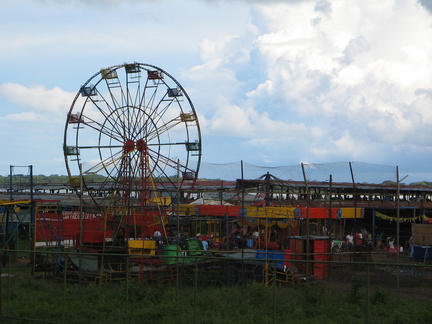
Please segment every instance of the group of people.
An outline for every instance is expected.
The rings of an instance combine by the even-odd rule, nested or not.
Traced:
[[[397,253],[397,248],[394,237],[387,237],[386,241],[384,242],[382,233],[381,233],[376,236],[376,243],[375,248],[377,251],[382,250],[386,250],[390,253]]]
[[[210,248],[214,248],[216,247],[216,243],[214,240],[213,234],[211,235],[206,235],[200,233],[196,234],[195,239],[201,240],[203,247],[204,250],[208,250]],[[163,244],[164,238],[160,230],[156,229],[153,234],[152,238],[150,238],[154,240],[158,243],[156,245]]]
[[[203,248],[204,250],[208,250],[210,248],[215,248],[215,243],[213,239],[213,234],[211,235],[204,235],[200,233],[199,233],[196,235],[196,239],[200,240],[202,242]]]
[[[374,249],[378,251],[381,250],[385,250],[391,253],[397,253],[397,248],[394,237],[388,237],[384,242],[382,233],[377,235],[375,241],[375,247],[372,243],[372,238],[371,234],[366,231],[366,229],[353,233],[354,232],[349,232],[345,237],[345,246],[348,251],[353,251],[357,245],[358,246],[366,247],[370,249]]]
[[[355,233],[351,232],[346,235],[345,238],[345,242],[346,248],[350,251],[354,250],[355,246],[360,246],[368,248],[372,248],[372,241],[370,233],[368,233],[366,229],[362,229],[361,231],[356,231]]]

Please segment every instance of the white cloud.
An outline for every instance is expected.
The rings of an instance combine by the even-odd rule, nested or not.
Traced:
[[[11,122],[20,122],[27,121],[25,122],[32,121],[40,121],[41,118],[39,117],[42,117],[34,112],[24,112],[22,113],[14,114],[10,114],[4,117],[0,117],[0,119]]]
[[[65,116],[65,112],[68,112],[68,107],[72,101],[74,95],[65,91],[58,87],[48,89],[42,85],[25,86],[14,83],[6,83],[0,85],[0,96],[13,103],[25,109],[29,109],[33,111],[33,113],[40,112],[46,114],[46,113]]]
[[[406,110],[415,98],[415,90],[430,84],[432,64],[426,59],[432,55],[432,48],[427,41],[432,35],[429,18],[422,9],[413,2],[403,4],[388,0],[377,2],[354,1],[348,7],[344,1],[331,1],[332,6],[325,4],[326,12],[319,24],[310,24],[310,20],[318,13],[312,2],[306,2],[293,6],[287,3],[274,6],[261,6],[261,15],[266,19],[268,28],[271,32],[267,32],[258,37],[257,46],[267,63],[269,79],[250,92],[256,94],[272,85],[272,95],[279,95],[286,102],[290,112],[294,112],[299,116],[342,115],[340,126],[348,134],[367,126],[371,132],[367,138],[355,138],[357,144],[364,140],[370,140],[376,135],[380,135],[380,139],[394,143],[395,139],[404,141],[413,129],[410,116]],[[345,135],[345,140],[336,137],[333,142],[352,146]],[[410,37],[413,32],[413,28],[406,29],[407,24],[417,30],[416,36]],[[397,136],[383,136],[397,131]],[[420,22],[413,27],[418,18]],[[338,144],[333,149],[338,150]]]

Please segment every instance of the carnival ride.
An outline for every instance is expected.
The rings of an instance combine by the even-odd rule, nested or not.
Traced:
[[[85,82],[76,95],[68,113],[64,136],[64,152],[66,167],[72,185],[81,198],[81,204],[79,212],[80,224],[80,232],[77,238],[77,247],[80,251],[119,252],[155,255],[156,241],[149,239],[155,231],[162,232],[166,239],[167,206],[180,201],[185,193],[179,190],[186,181],[191,189],[197,178],[201,157],[201,135],[197,116],[193,104],[185,90],[176,79],[165,71],[155,66],[141,63],[126,63],[102,69]],[[101,270],[105,265],[112,268],[112,262],[99,261],[98,266]],[[92,223],[86,218],[92,208],[95,216]],[[92,185],[97,182],[97,189]]]
[[[152,230],[166,221],[166,206],[175,200],[181,199],[179,189],[187,181],[191,187],[197,178],[201,157],[201,135],[197,116],[193,104],[185,90],[171,75],[156,66],[139,63],[124,64],[102,69],[85,82],[76,95],[68,113],[64,136],[64,153],[67,171],[72,185],[81,196],[86,196],[91,200],[85,207],[93,206],[103,218],[103,240],[112,239],[114,245],[121,245],[124,240],[137,239],[154,234]],[[96,190],[91,186],[95,181],[98,185]]]

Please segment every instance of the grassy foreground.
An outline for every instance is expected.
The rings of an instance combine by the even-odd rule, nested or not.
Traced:
[[[1,323],[88,323],[92,324],[127,323],[297,323],[423,323],[430,323],[430,303],[426,300],[396,296],[383,289],[371,289],[366,293],[360,281],[354,280],[349,289],[341,290],[327,283],[306,287],[266,287],[262,284],[250,284],[243,287],[216,287],[206,288],[180,287],[131,281],[119,282],[102,287],[67,284],[51,279],[36,279],[24,274],[11,278],[1,278]]]

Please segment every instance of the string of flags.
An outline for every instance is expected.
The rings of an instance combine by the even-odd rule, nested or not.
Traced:
[[[426,222],[432,222],[432,218],[426,216],[425,214],[417,216],[408,218],[399,218],[399,223],[409,223],[409,222],[413,223],[413,222],[422,220]],[[397,217],[391,216],[386,215],[382,213],[376,211],[375,213],[376,217],[392,222],[396,222],[398,221]]]

